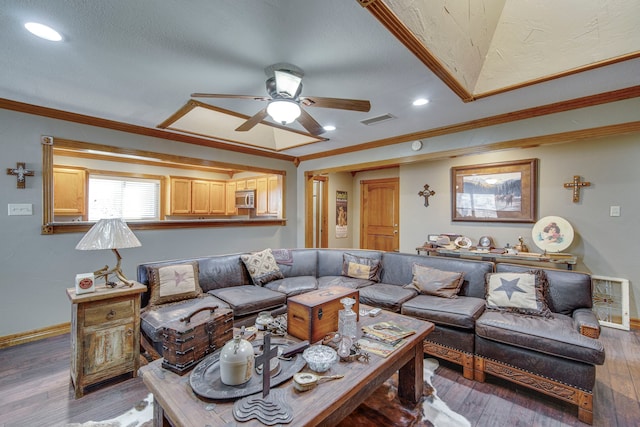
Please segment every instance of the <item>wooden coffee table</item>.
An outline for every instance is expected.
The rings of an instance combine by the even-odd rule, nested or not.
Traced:
[[[276,388],[285,390],[287,401],[293,409],[294,415],[291,426],[335,425],[359,405],[390,376],[399,371],[398,395],[413,402],[418,402],[423,393],[423,340],[435,328],[432,323],[393,313],[384,311],[377,317],[360,316],[359,327],[369,324],[391,320],[416,330],[415,334],[407,338],[404,345],[385,358],[371,353],[369,363],[355,361],[350,363],[339,362],[322,375],[342,374],[345,378],[320,383],[316,388],[305,392],[296,392],[290,379]],[[188,375],[180,376],[161,367],[161,358],[141,368],[140,373],[145,384],[154,395],[154,426],[200,426],[207,425],[216,426],[234,422],[243,426],[261,426],[260,421],[254,420],[242,423],[235,420],[232,413],[233,401],[206,401],[197,396],[191,389]],[[309,371],[306,366],[302,371]]]

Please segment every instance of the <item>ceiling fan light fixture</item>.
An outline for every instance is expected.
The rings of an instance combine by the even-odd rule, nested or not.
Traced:
[[[295,98],[299,93],[301,78],[293,74],[284,71],[276,70],[274,72],[276,83],[276,89],[277,93],[283,95],[287,95],[291,98]]]
[[[277,99],[270,101],[267,107],[267,112],[273,119],[275,121],[284,125],[289,124],[296,120],[301,115],[301,110],[299,106],[295,101],[286,99]]]

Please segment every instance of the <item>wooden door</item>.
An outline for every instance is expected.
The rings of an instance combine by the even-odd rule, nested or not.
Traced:
[[[367,249],[389,251],[399,251],[399,178],[394,178],[384,179],[361,181],[361,207],[360,220],[361,224],[360,245],[362,249]]]

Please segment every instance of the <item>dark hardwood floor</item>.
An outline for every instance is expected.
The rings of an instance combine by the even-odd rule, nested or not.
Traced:
[[[69,334],[0,350],[0,427],[17,426],[63,426],[67,423],[103,420],[118,416],[149,394],[141,378],[123,379],[98,387],[76,401],[70,382],[70,343]],[[487,382],[481,383],[463,379],[459,367],[442,363],[433,382],[438,395],[455,411],[465,416],[474,427],[522,426],[585,426],[577,420],[577,409],[573,406],[489,376]],[[606,363],[597,368],[597,381],[594,400],[594,426],[630,427],[640,425],[640,331],[627,332],[603,327],[601,338],[606,346]]]

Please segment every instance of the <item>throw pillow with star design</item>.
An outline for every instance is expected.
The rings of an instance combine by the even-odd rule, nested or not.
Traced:
[[[485,283],[485,291],[486,305],[487,309],[529,315],[547,317],[552,317],[552,314],[547,304],[546,297],[548,286],[546,275],[543,270],[533,270],[525,273],[487,273]]]
[[[150,298],[149,305],[154,306],[164,304],[170,302],[175,302],[202,296],[202,290],[199,284],[198,275],[199,270],[197,261],[193,262],[174,264],[164,266],[148,268]]]

